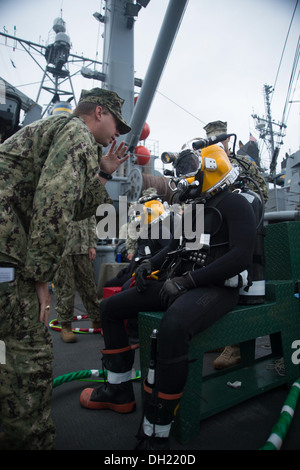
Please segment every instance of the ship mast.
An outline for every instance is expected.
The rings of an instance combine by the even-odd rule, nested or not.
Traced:
[[[269,151],[270,159],[270,173],[271,179],[274,179],[276,175],[276,166],[278,158],[280,147],[283,143],[283,138],[285,135],[286,124],[283,122],[275,122],[272,118],[270,99],[270,95],[272,94],[274,90],[272,86],[265,84],[264,87],[264,94],[266,115],[265,119],[255,114],[251,114],[255,121],[255,127],[259,134],[259,138],[263,140],[267,147]],[[277,136],[277,141],[275,145],[275,136]],[[275,131],[275,126],[278,128]]]

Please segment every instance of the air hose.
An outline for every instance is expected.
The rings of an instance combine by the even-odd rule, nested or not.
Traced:
[[[97,334],[102,333],[102,329],[101,328],[97,329],[93,328],[72,328],[72,331],[75,333]],[[58,319],[55,319],[49,322],[49,326],[52,330],[59,331],[61,330],[61,326],[59,324]],[[74,317],[73,316],[73,321],[82,320],[84,320],[90,318],[86,315],[79,315]]]
[[[73,381],[78,380],[101,382],[105,382],[107,379],[107,370],[83,370],[81,371],[73,372],[56,377],[53,381],[53,388],[61,385],[61,384]],[[138,370],[133,372],[131,380],[136,380],[140,379],[142,371]]]
[[[264,446],[259,449],[262,450],[278,450],[281,448],[283,441],[286,436],[294,415],[294,413],[300,393],[300,378],[294,382],[286,400],[283,407],[282,407],[279,419],[272,429],[272,431],[269,437]]]

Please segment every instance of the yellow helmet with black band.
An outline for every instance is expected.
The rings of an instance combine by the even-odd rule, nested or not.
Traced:
[[[226,153],[221,146],[215,144],[205,148],[200,151],[196,150],[186,149],[177,154],[166,152],[162,154],[162,161],[167,162],[172,162],[176,176],[171,178],[169,186],[174,191],[178,191],[180,200],[193,199],[200,196],[204,196],[233,183],[237,178],[239,174],[238,168],[232,165]]]

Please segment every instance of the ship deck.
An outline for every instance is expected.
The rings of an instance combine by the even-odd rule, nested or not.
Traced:
[[[109,452],[116,451],[131,453],[137,442],[135,436],[142,418],[141,387],[140,380],[135,380],[134,385],[137,407],[134,413],[122,415],[109,410],[91,410],[83,408],[80,404],[79,397],[82,390],[87,387],[92,387],[96,385],[88,379],[84,381],[75,380],[63,383],[53,389],[52,417],[57,431],[56,450],[100,450]],[[188,444],[182,445],[171,437],[171,450],[183,453],[188,451],[209,450],[257,450],[263,446],[271,433],[273,427],[279,419],[281,409],[287,397],[289,390],[285,384],[277,388],[250,399],[229,409],[202,421],[199,435]],[[53,370],[54,378],[73,372],[97,369],[102,369],[100,349],[104,348],[104,340],[100,334],[82,333],[77,333],[77,343],[65,344],[61,339],[60,332],[50,329],[53,340],[54,356]],[[300,401],[299,401],[290,427],[280,450],[300,450]],[[256,355],[268,355],[269,337],[262,337],[256,341]],[[205,354],[204,365],[205,373],[210,373],[212,369],[212,362],[219,355],[215,351]],[[76,292],[74,316],[87,314]],[[91,324],[89,320],[73,321],[73,328],[88,328]],[[55,294],[51,292],[51,305],[50,320],[57,318],[55,307]],[[135,357],[135,369],[139,371],[139,351]]]

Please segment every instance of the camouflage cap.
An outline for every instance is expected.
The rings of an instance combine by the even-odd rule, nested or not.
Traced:
[[[148,196],[157,195],[157,189],[153,187],[149,187],[147,188],[142,191],[142,195],[144,196]]]
[[[122,116],[121,111],[122,106],[124,102],[124,99],[120,98],[116,92],[111,91],[104,89],[98,88],[94,88],[90,90],[82,90],[80,98],[79,103],[85,102],[89,102],[94,103],[105,106],[119,121],[118,131],[119,129],[120,134],[125,134],[129,132],[131,128],[126,122]]]
[[[205,126],[203,128],[206,132],[206,134],[208,138],[214,135],[218,135],[223,133],[227,133],[227,122],[219,121],[214,121],[209,123]]]

